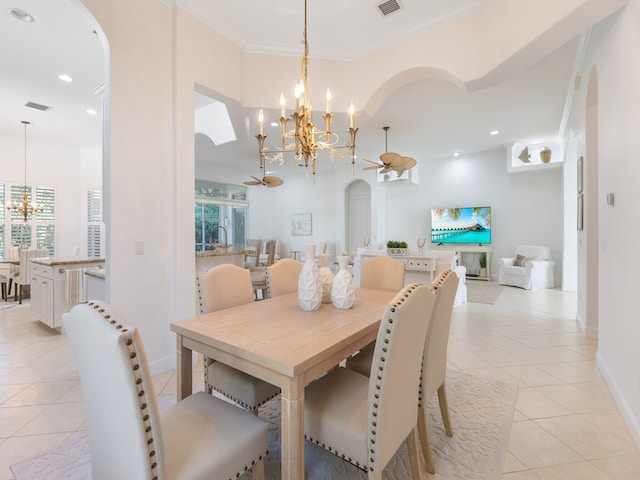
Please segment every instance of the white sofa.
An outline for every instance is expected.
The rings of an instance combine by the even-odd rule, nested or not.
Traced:
[[[501,258],[499,262],[499,277],[498,282],[503,285],[509,285],[531,290],[536,289],[545,289],[554,287],[554,267],[555,263],[552,258],[550,248],[545,246],[527,245],[516,246],[515,257]]]

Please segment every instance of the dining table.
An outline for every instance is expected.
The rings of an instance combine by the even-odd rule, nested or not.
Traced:
[[[280,296],[173,322],[170,328],[177,336],[177,399],[180,400],[192,394],[193,366],[193,351],[215,359],[279,387],[281,392],[281,479],[304,480],[304,393],[307,385],[371,342],[375,340],[384,309],[397,292],[359,288],[356,292],[356,301],[351,309],[337,309],[331,303],[323,304],[317,311],[304,311],[299,306],[297,293]]]

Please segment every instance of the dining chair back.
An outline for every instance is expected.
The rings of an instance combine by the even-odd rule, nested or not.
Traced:
[[[254,300],[253,293],[253,288],[249,270],[237,266],[232,264],[222,264],[212,268],[198,276],[198,291],[200,307],[200,313],[205,313],[224,309],[243,304],[252,302]]]
[[[13,283],[15,283],[15,294],[20,304],[21,304],[24,296],[24,287],[29,286],[31,277],[31,259],[36,258],[49,257],[48,249],[28,249],[20,251],[20,264],[17,272],[14,273]]]
[[[421,469],[418,456],[417,437],[418,391],[424,344],[435,296],[430,286],[411,284],[400,291],[388,305],[383,313],[375,345],[372,369],[377,374],[367,377],[347,368],[336,368],[308,386],[305,392],[305,437],[311,441],[366,471],[370,479],[380,479],[384,468],[404,441],[408,440],[409,456],[414,479],[421,479]]]
[[[360,277],[360,287],[365,288],[394,291],[399,291],[404,287],[405,277],[405,265],[389,256],[376,256],[367,260],[362,263]]]
[[[262,239],[247,239],[246,246],[248,250],[253,250],[254,254],[245,255],[245,268],[256,267],[260,266],[260,254],[262,250]]]
[[[447,436],[453,436],[446,395],[445,385],[448,341],[453,307],[459,280],[458,276],[453,270],[446,270],[441,272],[431,284],[436,294],[436,299],[431,318],[430,326],[427,334],[422,364],[422,372],[420,381],[419,412],[419,420],[418,424],[423,454],[429,473],[435,473],[435,464],[431,454],[427,426],[427,404],[437,390],[441,413]]]
[[[267,296],[269,298],[296,292],[298,287],[298,280],[303,264],[295,259],[285,258],[278,261],[266,269],[266,274]]]
[[[198,276],[198,289],[200,300],[200,313],[203,314],[254,302],[254,291],[249,270],[230,264],[221,264]],[[259,407],[280,393],[279,388],[227,365],[209,358],[204,357],[204,377],[206,390],[210,393],[214,390],[257,415]]]
[[[137,329],[128,323],[107,304],[96,301],[77,305],[63,316],[63,324],[74,354],[83,394],[91,448],[91,475],[94,480],[131,479],[157,480],[198,479],[224,479],[235,478],[248,469],[253,469],[254,478],[264,478],[264,460],[268,447],[268,423],[218,398],[199,392],[160,412],[142,339]]]

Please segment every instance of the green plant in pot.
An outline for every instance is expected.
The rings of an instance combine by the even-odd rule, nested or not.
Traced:
[[[389,240],[387,243],[387,248],[408,248],[408,244],[406,242],[402,241],[395,241]]]
[[[487,277],[486,265],[487,267],[487,258],[486,253],[481,253],[479,257],[479,262],[480,270],[479,275],[482,279]]]
[[[398,241],[389,240],[387,243],[387,247],[388,255],[405,255],[408,247],[407,243],[403,241]]]

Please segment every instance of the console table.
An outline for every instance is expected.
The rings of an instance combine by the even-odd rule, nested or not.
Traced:
[[[467,278],[470,279],[484,280],[486,281],[491,280],[491,275],[490,271],[492,247],[491,245],[472,245],[450,244],[443,245],[431,245],[429,249],[434,250],[455,251],[458,260],[458,264],[463,265],[467,268]],[[463,253],[482,253],[486,254],[486,272],[484,276],[474,274],[474,271],[476,263],[469,265],[465,264],[463,260]],[[478,271],[480,271],[479,263],[477,265]]]

